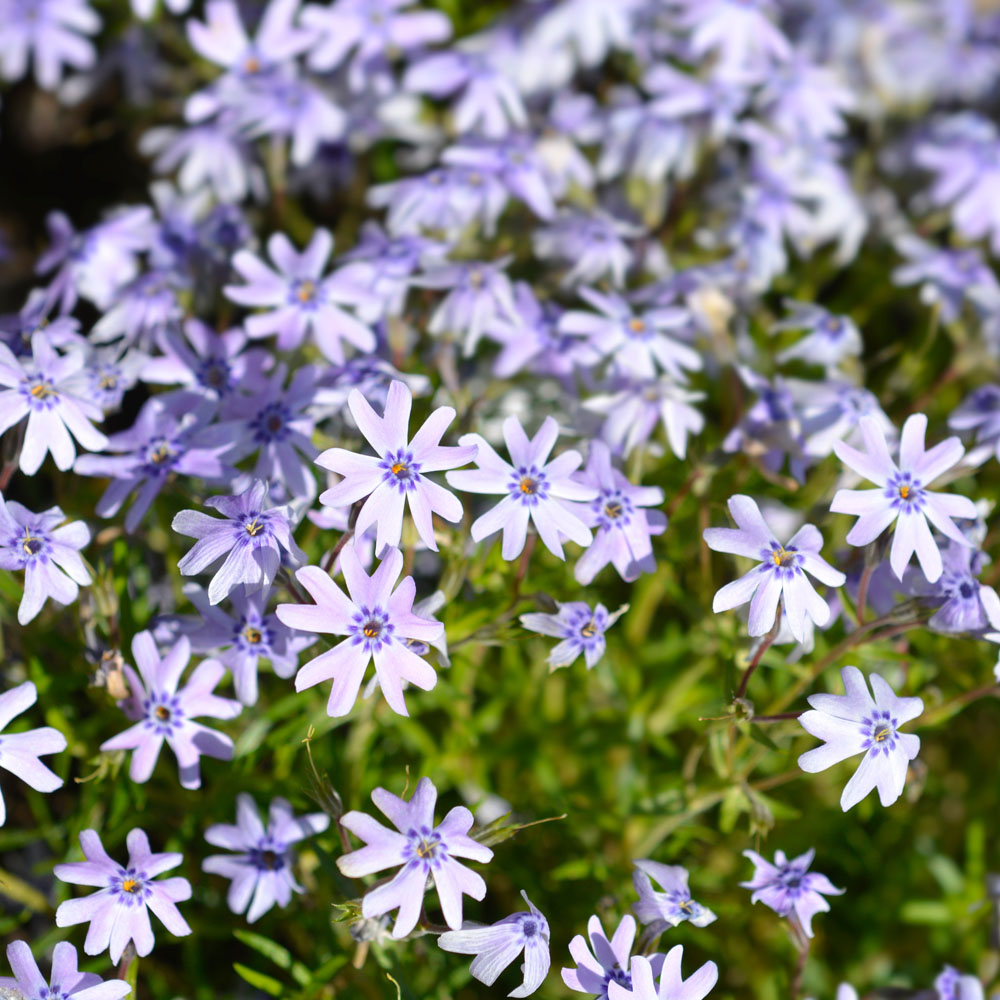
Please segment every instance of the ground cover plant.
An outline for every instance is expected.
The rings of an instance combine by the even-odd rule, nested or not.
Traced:
[[[0,930],[8,946],[3,995],[27,1000],[250,997],[436,1000],[514,996],[657,1000],[902,997],[978,1000],[1000,986],[1000,865],[995,846],[999,616],[996,494],[1000,453],[1000,132],[1000,10],[974,0],[332,0],[130,0],[0,0]]]

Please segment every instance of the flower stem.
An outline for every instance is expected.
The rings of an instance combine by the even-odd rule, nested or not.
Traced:
[[[761,643],[743,676],[735,697],[737,701],[745,696],[750,678],[759,665],[764,654],[777,637],[780,626],[781,614],[781,609],[779,606],[773,627]]]
[[[865,565],[860,578],[856,602],[857,623],[860,625],[864,623],[864,619],[867,600],[867,595],[871,578],[876,565]]]

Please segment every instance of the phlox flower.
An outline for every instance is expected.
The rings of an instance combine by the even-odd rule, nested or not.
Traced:
[[[974,975],[962,974],[954,967],[946,965],[934,982],[934,987],[939,1000],[983,1000],[984,994],[983,986],[978,978]]]
[[[507,966],[524,952],[523,984],[508,993],[508,997],[521,998],[531,995],[539,988],[548,974],[550,964],[548,920],[531,902],[524,890],[522,895],[530,910],[510,915],[489,926],[465,925],[459,930],[449,930],[438,937],[439,947],[448,952],[476,955],[469,968],[473,977],[488,986],[492,985]]]
[[[0,493],[0,569],[24,572],[24,593],[18,609],[18,623],[24,626],[34,619],[49,597],[61,605],[71,604],[78,598],[78,586],[91,583],[91,577],[79,553],[90,541],[90,531],[82,521],[61,525],[66,516],[58,506],[36,515],[15,501],[6,501]]]
[[[776,851],[774,864],[749,849],[742,852],[755,866],[753,880],[739,884],[754,891],[750,902],[762,901],[781,917],[793,917],[808,937],[812,937],[811,919],[816,913],[830,911],[825,895],[842,895],[845,890],[835,888],[825,875],[808,871],[816,852],[811,850],[789,861],[782,850]]]
[[[590,443],[587,464],[583,470],[575,474],[576,481],[598,490],[598,496],[590,502],[583,520],[596,534],[592,543],[577,561],[574,574],[577,582],[586,585],[610,562],[623,579],[630,582],[638,578],[641,573],[654,571],[656,566],[652,551],[651,536],[660,534],[666,529],[667,519],[661,511],[642,509],[663,504],[663,492],[659,488],[634,485],[619,471],[613,467],[609,448],[603,441],[594,440]]]
[[[204,755],[223,760],[232,760],[234,745],[229,737],[194,721],[197,716],[227,720],[235,718],[242,710],[239,702],[215,695],[213,691],[225,673],[224,665],[214,660],[205,660],[196,667],[186,685],[179,687],[180,679],[190,657],[190,643],[187,637],[181,636],[161,659],[151,632],[142,631],[133,638],[132,651],[138,673],[128,664],[123,668],[131,694],[118,705],[130,719],[137,720],[133,726],[101,744],[101,751],[133,750],[129,775],[136,783],[145,783],[151,776],[165,740],[177,758],[181,786],[192,790],[201,786],[199,758]]]
[[[636,932],[636,920],[630,915],[624,916],[609,940],[598,916],[592,914],[587,923],[587,939],[578,934],[569,942],[569,951],[578,967],[572,969],[564,967],[561,971],[562,978],[567,987],[578,992],[592,994],[600,1000],[607,1000],[609,984],[616,983],[626,989],[631,989],[630,956]],[[660,973],[664,955],[652,955],[647,957],[654,977]]]
[[[351,878],[359,878],[402,865],[391,880],[367,891],[362,901],[362,915],[369,919],[399,909],[391,936],[402,939],[414,929],[421,913],[428,879],[433,878],[445,923],[454,931],[462,927],[462,894],[482,901],[487,887],[481,876],[460,863],[458,857],[488,863],[493,857],[492,850],[467,836],[474,822],[472,813],[463,806],[454,807],[436,827],[433,820],[438,791],[429,778],[423,777],[408,802],[380,787],[372,791],[372,800],[397,829],[391,830],[362,812],[350,811],[341,818],[341,825],[364,842],[366,846],[337,858],[337,865],[342,874]]]
[[[790,58],[792,51],[788,38],[767,17],[776,10],[773,0],[675,0],[675,5],[682,8],[679,18],[680,25],[690,30],[689,44],[693,56],[698,60],[710,53],[717,55],[718,62],[714,72],[718,75],[738,79],[757,74],[763,75],[773,66]]]
[[[279,604],[276,609],[277,619],[287,626],[303,631],[342,635],[349,638],[304,664],[295,676],[297,692],[327,680],[334,680],[326,711],[332,718],[348,714],[356,701],[368,663],[373,660],[383,694],[390,707],[399,714],[408,715],[402,685],[405,680],[426,691],[434,687],[437,679],[434,669],[409,648],[406,639],[434,642],[443,634],[442,623],[419,618],[412,610],[416,587],[412,577],[405,577],[393,591],[403,565],[403,555],[397,548],[389,548],[377,569],[368,577],[353,546],[345,546],[340,555],[340,564],[347,587],[348,595],[319,567],[307,566],[297,571],[296,578],[316,603],[311,605]]]
[[[1000,597],[994,588],[980,582],[977,578],[985,561],[982,553],[968,546],[952,542],[942,551],[943,573],[935,583],[929,584],[920,572],[907,572],[903,582],[914,592],[940,605],[927,622],[929,628],[946,634],[967,633],[980,636],[983,632],[1000,630]]]
[[[714,987],[718,979],[718,968],[714,961],[707,962],[686,979],[682,979],[681,968],[683,945],[676,945],[663,957],[658,989],[654,981],[653,965],[651,959],[643,956],[632,956],[630,970],[631,984],[627,987],[615,981],[608,984],[608,1000],[703,1000]]]
[[[241,250],[233,257],[233,266],[244,281],[245,285],[228,285],[223,289],[227,297],[243,306],[266,308],[267,312],[251,314],[243,324],[251,339],[277,334],[277,347],[281,350],[295,349],[310,330],[319,348],[327,359],[337,364],[344,363],[343,340],[366,353],[375,350],[376,342],[372,330],[342,306],[373,308],[375,304],[374,296],[365,287],[366,274],[362,265],[350,265],[327,275],[323,273],[335,243],[329,231],[319,228],[304,251],[297,253],[285,233],[274,233],[267,242],[268,252],[277,269],[270,267],[248,250]]]
[[[3,30],[0,34],[0,74],[6,81],[15,82],[26,76],[29,59],[33,62],[35,82],[45,90],[56,90],[66,69],[85,70],[95,65],[97,56],[94,44],[88,36],[97,33],[101,25],[101,19],[85,0],[7,0],[0,8],[3,15]]]
[[[129,941],[133,942],[138,955],[143,958],[153,950],[154,937],[149,916],[151,910],[174,936],[186,936],[192,931],[175,904],[191,898],[191,885],[185,877],[156,880],[156,876],[179,866],[183,859],[181,853],[152,853],[146,832],[136,827],[130,831],[126,839],[129,856],[127,865],[118,864],[106,852],[97,831],[88,828],[78,836],[86,861],[57,864],[54,869],[55,877],[66,883],[96,887],[98,891],[85,897],[66,900],[57,909],[55,921],[58,928],[90,923],[83,950],[89,955],[97,955],[110,948],[110,960],[117,964]]]
[[[710,910],[692,899],[688,884],[688,872],[681,866],[666,865],[646,859],[634,860],[633,884],[640,899],[632,907],[641,924],[650,925],[651,932],[662,931],[686,921],[697,927],[703,927],[715,921],[717,916]],[[656,891],[651,883],[654,878],[664,891]]]
[[[891,458],[883,431],[877,420],[871,417],[863,417],[859,423],[866,450],[862,453],[843,442],[835,442],[834,450],[844,464],[879,487],[871,490],[838,490],[829,509],[834,512],[858,515],[858,520],[847,535],[847,543],[862,547],[874,541],[891,523],[896,525],[890,553],[890,566],[900,579],[914,552],[928,581],[934,583],[941,575],[943,566],[940,551],[927,522],[958,544],[969,544],[951,518],[974,519],[977,515],[974,503],[966,497],[929,491],[928,486],[961,460],[964,450],[958,438],[953,436],[926,451],[924,444],[927,416],[913,413],[907,420],[901,432],[898,465]]]
[[[252,590],[269,586],[280,568],[282,548],[294,563],[305,562],[305,556],[292,537],[293,510],[290,506],[267,506],[268,484],[256,478],[240,495],[209,497],[204,504],[224,514],[221,519],[193,510],[182,511],[175,515],[172,524],[173,531],[199,540],[177,565],[182,575],[193,575],[201,572],[225,556],[225,560],[210,582],[208,593],[210,604],[218,604],[240,583]]]
[[[860,765],[843,790],[840,802],[845,813],[877,787],[881,804],[887,807],[897,800],[904,787],[909,763],[919,753],[920,741],[918,736],[899,732],[899,727],[923,713],[923,701],[916,697],[897,697],[887,682],[878,674],[870,675],[871,695],[861,671],[855,666],[845,666],[841,672],[845,690],[845,695],[816,694],[807,698],[812,709],[799,716],[799,721],[807,732],[823,741],[824,745],[800,755],[797,764],[805,771],[812,773],[824,770],[848,758],[863,754]]]
[[[294,893],[305,892],[292,873],[295,857],[291,845],[309,836],[326,831],[330,817],[324,813],[314,813],[296,817],[286,799],[276,798],[270,803],[267,826],[262,823],[256,804],[250,795],[243,793],[237,797],[237,825],[215,824],[206,829],[205,838],[209,844],[236,853],[208,856],[202,863],[203,871],[223,876],[231,880],[226,902],[233,913],[246,913],[248,923],[253,923],[276,904],[286,908]]]
[[[583,460],[578,451],[569,450],[547,462],[559,434],[558,424],[553,417],[547,417],[535,437],[529,440],[519,420],[512,415],[503,422],[503,436],[514,465],[504,461],[480,434],[467,434],[460,438],[459,445],[479,447],[476,457],[478,469],[447,472],[446,479],[451,486],[466,492],[506,495],[497,505],[473,522],[470,535],[477,542],[499,531],[503,531],[502,557],[513,561],[524,548],[529,520],[533,523],[545,546],[557,557],[563,559],[562,538],[567,538],[585,547],[591,543],[591,536],[577,504],[595,499],[598,490],[573,480],[572,474]]]
[[[58,468],[64,471],[72,467],[76,454],[73,438],[92,451],[101,451],[109,441],[90,421],[102,421],[103,414],[99,406],[77,394],[72,378],[86,363],[85,353],[78,349],[61,356],[55,351],[44,332],[40,331],[32,335],[32,359],[24,363],[18,360],[5,344],[0,343],[0,434],[27,419],[19,463],[20,470],[26,475],[34,475],[50,451]]]
[[[50,981],[46,980],[41,973],[28,944],[22,940],[16,940],[7,945],[6,954],[15,977],[0,977],[0,988],[6,997],[12,995],[26,1000],[118,1000],[131,992],[131,987],[123,979],[114,978],[103,982],[97,974],[78,971],[77,949],[67,941],[59,941],[53,948]]]
[[[51,769],[41,762],[40,756],[61,752],[67,748],[66,737],[53,727],[43,727],[22,732],[0,735],[0,767],[16,775],[36,791],[51,792],[61,787],[64,782]],[[0,695],[0,731],[4,730],[12,720],[33,705],[37,699],[37,689],[31,681],[26,681]],[[3,797],[0,792],[0,826],[6,821],[6,807]]]
[[[583,652],[587,669],[591,669],[602,659],[606,648],[604,634],[628,608],[627,604],[611,614],[601,603],[592,609],[586,602],[568,602],[560,604],[557,613],[528,613],[520,616],[521,624],[529,630],[562,639],[551,651],[547,660],[551,670],[570,665]]]
[[[1000,385],[989,383],[976,389],[952,412],[948,419],[949,428],[959,432],[975,431],[977,447],[981,447],[993,453],[1000,459]]]
[[[835,314],[813,304],[786,300],[785,305],[792,314],[771,327],[772,332],[788,330],[806,330],[808,334],[792,346],[777,354],[777,360],[782,363],[795,359],[829,367],[839,364],[845,357],[855,357],[861,354],[863,343],[861,335],[856,325],[849,317]]]
[[[830,605],[816,591],[806,575],[810,574],[828,586],[841,587],[846,579],[845,575],[832,567],[821,557],[822,537],[813,525],[803,525],[784,545],[776,539],[756,504],[749,496],[735,495],[727,502],[738,529],[711,528],[704,530],[704,539],[712,550],[744,556],[760,562],[748,573],[718,590],[713,600],[713,611],[718,614],[750,602],[748,629],[750,636],[765,635],[774,626],[779,600],[792,635],[800,642],[804,641],[811,622],[821,627],[830,619]]]
[[[317,464],[344,477],[340,483],[320,495],[320,502],[331,507],[349,506],[367,497],[355,522],[355,534],[358,539],[373,525],[377,526],[377,552],[400,544],[404,504],[408,506],[419,536],[428,548],[437,552],[432,519],[433,512],[453,523],[461,519],[464,508],[456,496],[428,478],[427,473],[456,468],[473,460],[477,450],[475,446],[447,447],[440,445],[441,437],[457,415],[453,407],[445,406],[435,409],[411,439],[408,428],[413,394],[404,382],[392,380],[382,416],[378,415],[359,390],[353,389],[348,396],[348,405],[358,427],[378,454],[378,458],[361,455],[339,448],[328,449],[315,460]]]

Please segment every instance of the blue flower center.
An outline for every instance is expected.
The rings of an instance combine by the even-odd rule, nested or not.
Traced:
[[[369,607],[363,606],[354,614],[352,623],[348,628],[354,645],[363,644],[367,652],[377,652],[384,646],[391,645],[393,641],[394,625],[390,622],[388,612],[378,606]]]
[[[388,452],[378,465],[383,470],[382,481],[392,485],[401,493],[411,491],[417,487],[421,480],[419,463],[415,461],[413,454],[409,450],[401,449]]]
[[[539,501],[548,499],[550,484],[542,471],[537,466],[533,465],[529,467],[521,466],[517,468],[508,484],[508,488],[512,498],[527,506],[535,506]]]
[[[862,742],[862,748],[874,755],[881,753],[887,755],[896,748],[897,740],[897,728],[898,722],[888,710],[882,711],[876,710],[870,718],[866,717],[861,720],[860,732],[864,738]]]

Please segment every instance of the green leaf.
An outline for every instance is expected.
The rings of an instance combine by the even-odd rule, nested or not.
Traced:
[[[252,986],[272,996],[278,997],[284,992],[284,985],[278,980],[238,963],[233,963],[234,971],[245,981]]]
[[[292,964],[292,955],[287,949],[270,939],[252,932],[236,928],[233,933],[236,938],[283,969],[289,969]]]

